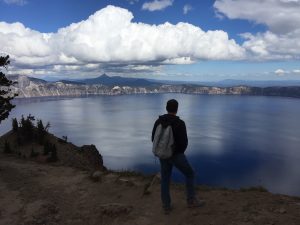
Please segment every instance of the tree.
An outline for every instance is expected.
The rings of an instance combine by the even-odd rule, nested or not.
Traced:
[[[42,120],[37,120],[37,132],[36,136],[37,134],[37,139],[40,144],[44,143],[43,142],[44,137],[46,133],[45,128],[43,124]]]
[[[0,123],[1,125],[1,121],[6,119],[8,116],[10,112],[15,106],[11,102],[11,100],[17,95],[13,93],[10,87],[15,83],[6,78],[5,74],[1,71],[0,72]],[[6,70],[7,68],[7,67],[10,63],[8,54],[7,56],[0,56],[0,70],[3,66]]]
[[[22,114],[20,125],[20,130],[22,135],[25,139],[27,141],[31,141],[33,139],[34,135],[34,130],[35,126],[34,125],[35,117],[30,114],[26,117],[26,120]]]
[[[13,118],[12,120],[12,124],[13,132],[18,132],[18,127],[19,129],[18,124],[17,118]]]

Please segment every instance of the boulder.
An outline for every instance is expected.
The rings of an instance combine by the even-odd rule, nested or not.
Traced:
[[[102,181],[103,171],[98,170],[94,172],[93,172],[91,176],[91,179],[95,182],[101,182]]]
[[[106,169],[103,164],[103,159],[101,155],[95,146],[96,145],[85,145],[81,147],[81,151],[83,156],[86,160],[91,168],[98,170],[106,170]]]

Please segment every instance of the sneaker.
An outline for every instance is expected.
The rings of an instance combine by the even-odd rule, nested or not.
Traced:
[[[189,200],[187,204],[188,208],[196,208],[203,207],[205,205],[205,201],[203,200],[191,199],[193,200]]]

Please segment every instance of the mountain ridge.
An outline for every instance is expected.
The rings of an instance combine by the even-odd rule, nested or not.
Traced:
[[[162,80],[143,78],[134,78],[118,76],[110,76],[105,73],[95,78],[77,79],[63,79],[52,81],[54,80],[49,80],[22,75],[18,75],[16,74],[7,76],[15,81],[18,76],[25,76],[29,79],[33,81],[38,81],[42,83],[54,83],[59,82],[73,84],[100,84],[108,86],[129,86],[133,87],[144,86],[144,87],[156,85],[199,85],[203,86],[226,87],[240,86],[259,87],[279,87],[300,86],[300,80],[242,80],[228,79],[217,81],[182,81]]]
[[[267,96],[274,96],[293,97],[300,98],[300,86],[292,86],[254,87],[242,85],[226,87],[210,86],[195,84],[169,84],[159,83],[157,84],[153,83],[143,86],[141,85],[137,86],[137,84],[130,86],[125,83],[114,83],[110,85],[105,85],[101,83],[96,83],[87,84],[82,82],[72,81],[64,81],[64,80],[53,82],[48,82],[44,80],[36,78],[32,78],[22,75],[19,76],[15,75],[13,80],[18,82],[13,88],[14,92],[19,93],[19,97],[25,97],[64,96],[77,96],[100,95],[110,95],[133,94],[146,94],[169,93],[195,94],[214,95],[244,95]],[[110,79],[112,78],[103,77],[101,79]]]
[[[146,80],[148,79],[138,78],[133,78],[117,76],[108,76],[107,74],[103,74],[95,78],[81,79],[79,79],[74,81],[79,82],[87,84],[101,84],[109,86],[122,85],[135,87],[140,86],[149,86],[158,84],[157,82]]]

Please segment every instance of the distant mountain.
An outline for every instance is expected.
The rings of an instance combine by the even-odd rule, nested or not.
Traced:
[[[106,75],[96,78],[90,79],[85,83],[82,81],[69,81],[63,80],[55,82],[48,82],[44,80],[21,75],[14,75],[7,78],[18,82],[12,88],[12,90],[19,94],[18,97],[31,97],[54,96],[77,96],[100,95],[140,94],[163,93],[203,94],[201,95],[246,95],[279,96],[293,97],[300,98],[300,86],[292,85],[294,86],[282,86],[260,87],[254,87],[243,85],[234,85],[227,87],[222,87],[218,85],[181,84],[169,84],[157,83],[140,79],[116,77],[110,77]]]
[[[219,87],[227,87],[240,86],[259,87],[263,87],[261,88],[268,87],[285,87],[296,86],[300,86],[300,80],[243,80],[227,79],[219,81],[179,81],[165,80],[161,80],[147,79],[148,81],[155,82],[162,84],[177,85],[189,84],[194,85],[208,86]]]
[[[225,87],[240,86],[259,87],[281,87],[296,86],[300,86],[300,80],[253,80],[241,80],[227,79],[225,80],[213,82],[194,82],[199,85],[210,86]]]
[[[130,78],[118,76],[109,76],[105,74],[104,74],[100,76],[99,77],[86,79],[76,80],[74,80],[81,83],[90,84],[100,84],[108,86],[114,86],[118,85],[121,86],[140,87],[145,87],[159,84],[158,82],[152,81],[146,79],[140,78]]]
[[[33,81],[39,83],[45,83],[49,82],[42,79],[32,77],[28,76],[15,74],[10,74],[12,75],[7,75],[7,77],[8,79],[16,81],[17,80],[19,82],[23,80],[26,81]]]
[[[8,75],[7,78],[14,81],[17,81],[17,84],[19,88],[23,88],[28,86],[29,85],[31,84],[29,83],[33,83],[37,85],[42,85],[47,84],[47,81],[40,79],[35,78],[23,75]]]

